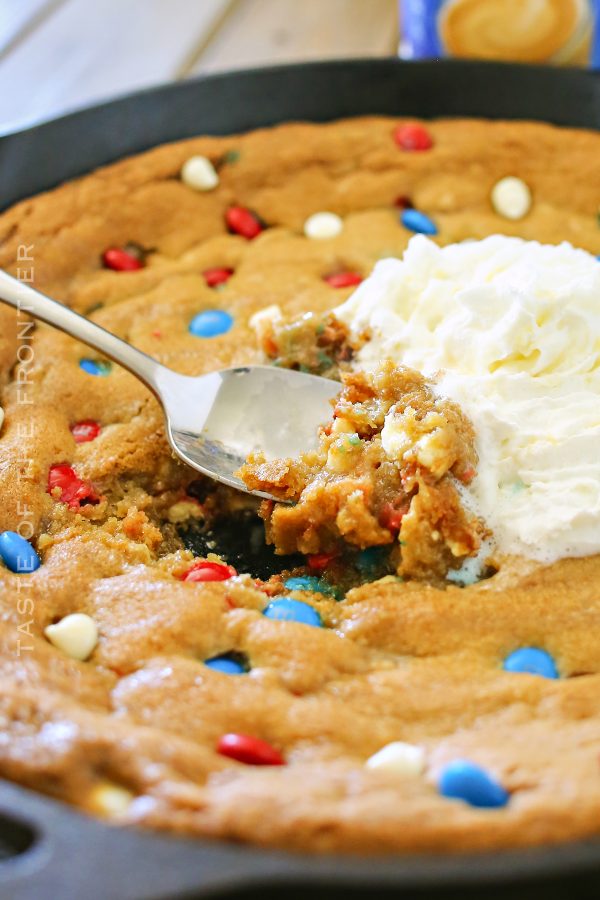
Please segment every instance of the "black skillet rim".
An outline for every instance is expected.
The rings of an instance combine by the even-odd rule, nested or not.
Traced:
[[[139,91],[0,137],[0,172],[5,175],[0,191],[0,205],[4,207],[113,160],[165,142],[204,133],[225,134],[292,120],[324,121],[345,116],[373,114],[538,119],[564,125],[600,128],[600,75],[596,72],[468,61],[403,62],[395,59],[343,60],[272,67],[209,76]],[[134,898],[236,896],[295,889],[326,890],[331,898],[338,889],[353,896],[419,890],[419,896],[443,897],[444,889],[492,888],[498,886],[529,891],[539,884],[548,898],[559,885],[572,897],[576,878],[600,876],[600,843],[596,840],[521,850],[479,854],[433,854],[373,859],[333,856],[324,858],[244,847],[221,842],[192,841],[130,829],[116,829],[86,817],[60,803],[5,782],[0,782],[0,814],[26,823],[42,835],[31,849],[0,864],[1,896],[13,899],[74,896]],[[197,119],[194,111],[211,106],[211,118]],[[23,834],[14,829],[15,843],[24,843]],[[591,889],[600,892],[596,878]]]

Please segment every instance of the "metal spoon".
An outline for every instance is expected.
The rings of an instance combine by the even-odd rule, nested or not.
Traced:
[[[234,475],[251,451],[262,450],[267,458],[295,456],[316,446],[318,426],[331,416],[330,400],[340,391],[339,383],[329,379],[270,366],[248,366],[222,370],[195,377],[178,374],[91,321],[0,270],[0,299],[21,311],[57,328],[93,348],[125,368],[146,384],[159,400],[165,413],[168,439],[175,453],[186,463],[209,477],[235,488],[267,498],[272,495],[257,491],[249,492],[241,480]]]

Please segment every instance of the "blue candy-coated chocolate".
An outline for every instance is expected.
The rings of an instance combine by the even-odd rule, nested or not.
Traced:
[[[376,573],[378,569],[382,566],[389,551],[389,546],[372,546],[360,551],[356,558],[356,566],[361,573],[368,576]]]
[[[190,323],[189,328],[189,332],[196,337],[209,338],[215,337],[226,333],[230,330],[233,324],[233,318],[230,314],[223,310],[206,310],[197,314]]]
[[[109,361],[95,360],[88,358],[83,358],[79,360],[79,365],[82,370],[91,375],[104,377],[109,375],[113,366]]]
[[[30,573],[38,569],[41,563],[39,556],[29,542],[17,533],[12,531],[4,531],[0,536],[0,557],[8,568],[13,572],[20,573]]]
[[[427,235],[437,235],[438,229],[434,222],[425,214],[413,208],[407,208],[402,211],[400,218],[402,225],[410,231]]]
[[[336,599],[340,599],[340,592],[324,579],[314,576],[296,576],[288,578],[284,583],[284,587],[289,590],[301,590],[315,592],[334,597]]]
[[[236,675],[245,674],[248,670],[239,659],[230,654],[223,654],[205,660],[205,665],[210,668],[225,674]]]
[[[460,799],[474,807],[487,808],[503,807],[509,802],[510,796],[503,786],[496,781],[482,768],[467,760],[455,760],[447,765],[441,772],[438,784],[439,793],[445,797],[453,799]]]
[[[267,618],[277,620],[292,621],[304,624],[318,627],[322,627],[323,623],[319,614],[313,607],[304,602],[287,597],[275,597],[268,605],[263,612]]]
[[[532,674],[551,679],[558,679],[560,676],[553,658],[548,652],[542,649],[534,647],[523,647],[509,654],[504,661],[503,667],[507,672]]]

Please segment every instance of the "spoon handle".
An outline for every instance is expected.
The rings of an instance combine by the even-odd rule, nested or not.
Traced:
[[[28,314],[62,331],[93,348],[125,368],[141,379],[150,389],[159,394],[160,375],[171,371],[146,354],[65,306],[49,298],[30,286],[0,270],[0,299],[23,313]]]

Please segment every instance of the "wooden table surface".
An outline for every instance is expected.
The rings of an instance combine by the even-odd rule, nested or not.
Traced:
[[[5,131],[128,91],[205,72],[292,61],[350,56],[381,56],[396,53],[398,44],[397,0],[0,0],[0,131]]]

